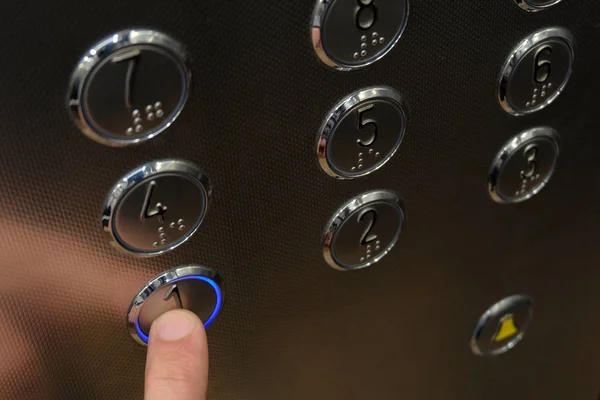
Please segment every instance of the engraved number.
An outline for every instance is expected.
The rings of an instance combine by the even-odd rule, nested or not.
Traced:
[[[117,55],[112,60],[114,64],[125,61],[129,61],[126,75],[125,80],[125,104],[128,109],[132,108],[133,100],[133,79],[138,59],[141,53],[140,50],[134,50]]]
[[[159,222],[162,224],[164,221],[164,215],[167,211],[167,207],[158,202],[155,205],[151,210],[150,205],[152,201],[152,197],[156,183],[155,181],[151,181],[148,186],[145,198],[141,212],[140,217],[143,220],[158,216]]]
[[[371,132],[366,140],[362,140],[361,138],[357,139],[357,144],[362,147],[367,147],[374,143],[377,136],[378,126],[375,120],[370,118],[365,118],[366,113],[374,108],[374,104],[370,104],[357,110],[358,116],[358,125],[357,130],[361,131],[371,127],[372,132]]]
[[[545,46],[538,50],[535,57],[534,66],[534,82],[538,84],[542,84],[546,82],[550,77],[552,66],[550,58],[552,54],[553,50],[551,46]]]
[[[529,168],[528,170],[521,170],[521,179],[528,179],[536,174],[537,163],[537,159],[538,147],[534,144],[529,144],[525,149],[523,153],[524,157],[526,157]]]
[[[168,301],[169,299],[174,298],[174,299],[177,304],[179,308],[182,308],[182,304],[181,297],[177,284],[173,284],[167,291],[164,296],[163,299],[164,301]]]
[[[357,220],[360,224],[363,220],[367,220],[367,226],[361,237],[360,244],[363,246],[368,244],[373,241],[377,240],[377,235],[371,233],[377,219],[377,212],[372,208],[368,208],[360,212]]]

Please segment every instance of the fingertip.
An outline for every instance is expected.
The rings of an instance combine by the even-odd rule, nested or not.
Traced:
[[[162,315],[154,321],[150,330],[146,367],[145,400],[184,399],[204,399],[207,390],[208,370],[208,347],[205,331],[201,320],[192,312],[185,310],[172,310]]]
[[[187,310],[180,309],[170,311],[160,316],[152,324],[149,339],[151,340],[154,338],[163,341],[174,341],[181,340],[193,333],[204,335],[204,330],[203,325],[199,318],[193,313]]]

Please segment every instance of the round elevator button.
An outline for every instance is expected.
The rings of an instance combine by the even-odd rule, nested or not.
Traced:
[[[516,203],[529,199],[542,190],[553,174],[559,154],[559,137],[557,132],[549,127],[537,127],[525,131],[510,139],[497,154],[491,166],[488,181],[489,193],[493,200],[500,203]]]
[[[192,311],[202,320],[205,327],[209,326],[216,318],[222,306],[222,292],[220,287],[221,281],[217,273],[207,268],[196,265],[189,265],[171,269],[159,275],[147,283],[134,298],[129,308],[127,319],[129,332],[136,341],[143,345],[147,344],[152,322],[161,315],[170,310],[177,309],[186,309]]]
[[[503,66],[498,87],[498,98],[503,109],[510,114],[517,116],[533,113],[546,107],[558,97],[565,87],[571,75],[574,58],[573,37],[566,29],[554,27],[539,31],[522,40],[513,51]]]
[[[532,303],[529,297],[521,295],[514,295],[505,298],[491,306],[480,318],[473,333],[470,344],[472,350],[476,355],[491,356],[495,356],[504,353],[513,348],[516,344],[522,340],[531,323],[533,313],[532,310]]]
[[[88,137],[100,143],[111,146],[123,146],[142,142],[151,139],[169,127],[180,113],[187,99],[191,75],[187,63],[183,45],[164,34],[149,30],[128,30],[116,33],[93,46],[81,59],[72,75],[68,97],[68,107],[75,123]]]
[[[406,115],[403,109],[400,96],[395,90],[385,87],[374,87],[361,90],[352,94],[335,106],[323,124],[317,142],[317,152],[320,165],[328,175],[341,179],[350,179],[366,175],[382,167],[395,153],[399,147],[405,134],[406,124]]]
[[[145,164],[131,171],[118,181],[110,191],[105,202],[102,220],[103,227],[110,237],[112,244],[118,248],[142,256],[158,255],[172,250],[187,240],[199,227],[205,216],[211,191],[210,181],[196,165],[181,160],[161,160]]]
[[[540,11],[557,4],[563,0],[514,0],[516,4],[523,9],[530,12],[535,12]]]
[[[361,0],[317,0],[313,18],[312,35],[313,45],[318,56],[325,64],[340,70],[346,70],[363,67],[377,61],[389,52],[398,41],[406,26],[409,13],[409,0],[398,0],[394,1],[382,0],[365,1]]]
[[[323,239],[323,252],[326,262],[332,267],[341,271],[358,269],[370,266],[382,259],[395,245],[401,233],[404,222],[404,213],[400,199],[396,193],[383,190],[379,190],[366,193],[354,198],[338,209],[328,224]]]

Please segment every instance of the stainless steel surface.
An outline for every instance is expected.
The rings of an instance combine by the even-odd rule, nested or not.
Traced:
[[[206,265],[223,277],[224,308],[207,331],[210,363],[209,400],[532,400],[597,399],[600,389],[600,310],[598,237],[600,185],[598,92],[600,1],[592,0],[565,1],[540,13],[526,13],[509,0],[411,1],[410,20],[401,39],[385,57],[361,70],[341,73],[324,65],[315,54],[309,32],[315,1],[212,1],[33,0],[3,2],[0,22],[0,223],[0,399],[137,400],[143,397],[145,349],[132,340],[124,319],[132,299],[146,282],[171,267],[193,264]],[[91,44],[106,36],[132,26],[151,27],[185,44],[193,77],[184,112],[167,131],[140,145],[116,148],[100,145],[83,136],[65,111],[65,94],[73,68]],[[183,245],[163,256],[142,258],[120,253],[109,246],[98,220],[106,194],[118,179],[135,167],[161,159],[186,159],[208,172],[215,191],[201,228]],[[336,180],[323,173],[315,154],[315,138],[327,114],[339,100],[361,88],[386,85],[399,91],[409,118],[403,144],[383,168],[361,179]],[[502,110],[495,95],[500,69],[515,45],[528,35],[549,26],[566,27],[577,41],[573,73],[564,91],[548,108],[516,119]],[[359,194],[381,189],[401,194],[406,213],[405,227],[394,249],[374,266],[345,274],[335,270],[323,259],[322,238],[326,223],[338,207]],[[500,148],[517,133],[540,126],[553,127],[561,136],[561,155],[549,185],[528,201],[504,207],[491,200],[486,188],[490,164]],[[474,356],[469,342],[480,315],[495,302],[517,292],[533,300],[535,317],[523,341],[499,357]]]
[[[340,71],[347,71],[365,67],[379,60],[392,50],[402,35],[409,19],[409,0],[317,0],[313,13],[311,34],[314,50],[323,63]],[[366,11],[370,13],[369,23],[364,26],[361,21],[361,13]]]
[[[540,11],[552,6],[556,5],[563,0],[514,0],[516,4],[523,9],[529,12],[535,12]]]
[[[488,190],[493,200],[499,203],[518,203],[529,199],[541,191],[546,185],[552,176],[556,167],[559,154],[559,134],[551,127],[536,127],[520,133],[508,141],[497,154],[491,166],[488,181]]]
[[[490,307],[480,318],[474,331],[471,341],[471,349],[476,355],[491,356],[496,356],[505,353],[517,345],[524,337],[528,330],[533,318],[533,311],[531,299],[523,295],[512,295],[501,300]],[[502,337],[498,336],[502,331],[502,324],[508,322],[509,326],[507,335]]]
[[[367,175],[382,167],[394,155],[401,144],[406,128],[406,115],[402,107],[401,97],[394,89],[387,87],[373,87],[360,90],[345,98],[335,106],[323,124],[317,139],[317,153],[320,165],[327,174],[338,179],[351,179]]]
[[[193,311],[200,317],[206,328],[211,325],[220,312],[222,305],[221,279],[217,273],[208,268],[196,265],[188,265],[171,269],[162,273],[146,283],[132,301],[127,314],[127,326],[130,334],[137,343],[144,345],[148,344],[148,336],[153,320],[169,310],[183,308]]]
[[[511,115],[520,116],[533,113],[541,110],[548,106],[562,93],[572,74],[575,54],[573,49],[574,39],[572,35],[567,29],[560,27],[551,27],[536,32],[523,39],[510,54],[501,71],[498,87],[498,98],[503,109]],[[542,82],[535,81],[538,68],[546,69]]]
[[[327,225],[323,238],[323,255],[328,264],[334,268],[343,271],[361,269],[375,264],[388,254],[396,243],[401,233],[404,222],[404,213],[400,197],[395,193],[383,190],[379,190],[362,194],[352,199],[337,210]]]
[[[183,160],[160,160],[145,164],[129,172],[118,181],[109,192],[103,206],[102,227],[109,237],[110,243],[116,248],[140,256],[155,256],[171,251],[185,242],[193,235],[202,223],[206,214],[212,188],[207,176],[194,164]]]
[[[77,64],[70,81],[67,104],[73,120],[83,133],[96,142],[115,147],[141,143],[154,137],[167,129],[180,114],[187,100],[191,76],[187,63],[187,58],[183,45],[172,38],[160,32],[141,29],[132,29],[118,32],[107,37],[91,47]]]

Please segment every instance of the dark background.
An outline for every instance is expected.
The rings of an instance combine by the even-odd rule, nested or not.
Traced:
[[[600,8],[598,0],[569,0],[540,13],[525,13],[510,0],[414,0],[405,33],[390,55],[359,72],[339,73],[321,63],[312,49],[310,30],[314,1],[230,1],[106,0],[102,2],[32,0],[3,2],[0,15],[0,399],[134,399],[142,397],[145,350],[129,337],[125,321],[127,306],[142,284],[164,269],[195,262],[218,271],[224,279],[225,308],[208,332],[211,362],[209,399],[288,399],[597,399],[600,352],[598,222],[600,115],[597,110]],[[70,73],[89,46],[118,30],[143,26],[162,31],[185,43],[190,54],[193,78],[189,101],[174,126],[146,144],[121,149],[107,148],[88,139],[73,126],[64,105]],[[210,175],[215,189],[205,222],[193,238],[170,255],[141,260],[116,252],[107,242],[100,225],[100,207],[108,190],[123,174],[144,162],[167,157],[185,158],[198,164]],[[316,160],[316,133],[332,106],[356,89],[379,84],[396,87],[406,102],[409,120],[402,147],[384,168],[365,178],[340,182],[322,172]],[[343,274],[327,266],[321,254],[321,234],[333,212],[348,199],[369,189],[393,189],[402,195],[407,216],[405,230],[393,251],[378,266]],[[563,94],[549,108],[530,116],[514,118],[503,112],[495,96],[498,74],[508,54],[523,37],[539,29],[556,25],[569,28],[577,40],[573,75]],[[505,141],[522,130],[539,125],[551,125],[561,134],[562,151],[555,174],[541,194],[520,205],[496,205],[485,189],[489,164]],[[530,331],[514,350],[495,358],[476,357],[468,344],[478,318],[492,303],[516,292],[532,296],[535,316]]]

